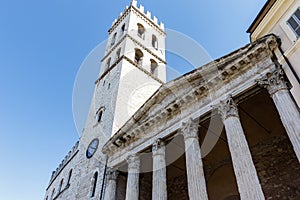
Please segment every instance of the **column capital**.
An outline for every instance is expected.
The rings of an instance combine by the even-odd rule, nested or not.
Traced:
[[[113,168],[108,168],[106,173],[108,181],[109,180],[116,180],[119,173],[118,171]]]
[[[257,84],[262,87],[267,89],[269,93],[271,96],[281,90],[287,90],[289,89],[287,83],[284,73],[282,69],[276,69],[276,70],[261,77],[263,78],[256,80]]]
[[[193,138],[198,139],[198,131],[199,125],[198,120],[195,120],[191,118],[190,117],[187,121],[182,123],[181,132],[182,136],[183,135],[185,140],[190,139],[188,138]]]
[[[154,143],[152,147],[152,150],[153,156],[160,155],[164,155],[165,151],[165,144],[161,139],[157,139]]]
[[[223,120],[223,121],[230,117],[237,117],[239,118],[238,110],[237,105],[233,99],[231,95],[224,100],[220,101],[220,104],[216,106],[215,106],[218,110],[218,112],[221,116]]]
[[[135,155],[130,155],[127,159],[128,166],[128,170],[135,170],[139,171],[140,167],[140,160],[138,156],[134,154]]]

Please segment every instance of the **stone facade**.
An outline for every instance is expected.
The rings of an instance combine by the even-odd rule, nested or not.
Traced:
[[[45,200],[62,199],[66,200],[81,199],[129,200],[204,199],[217,200],[221,199],[230,200],[240,199],[244,200],[261,199],[299,199],[300,175],[300,117],[299,108],[294,99],[296,92],[290,88],[295,84],[276,56],[281,46],[276,35],[271,34],[260,38],[240,49],[190,72],[166,84],[165,39],[164,25],[140,6],[133,0],[114,23],[109,31],[109,37],[99,76],[96,82],[95,90],[85,128],[79,142],[74,147],[53,174],[45,195]]]

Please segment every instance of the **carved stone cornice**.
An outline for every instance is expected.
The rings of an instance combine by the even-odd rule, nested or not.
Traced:
[[[275,35],[271,35],[266,41],[267,47],[268,45],[269,50],[274,51],[278,46],[277,37]]]
[[[218,113],[220,114],[223,121],[230,117],[235,117],[239,118],[238,110],[237,105],[233,99],[231,95],[227,97],[228,98],[220,102],[220,104],[214,107],[218,109]]]
[[[199,126],[199,122],[198,120],[194,120],[191,118],[187,121],[182,123],[181,132],[181,133],[184,137],[184,140],[190,139],[191,138],[198,139],[198,129],[200,125]]]
[[[108,181],[109,180],[116,180],[118,176],[119,172],[113,168],[108,168],[106,173]]]
[[[256,81],[260,87],[266,88],[271,96],[281,90],[287,90],[289,89],[288,86],[284,73],[282,69],[277,69],[271,73],[265,75],[260,79],[256,80]]]
[[[152,150],[153,156],[160,155],[164,155],[165,151],[165,144],[161,139],[157,139],[154,143],[152,147]]]
[[[132,155],[127,158],[128,167],[128,171],[139,171],[140,167],[140,160],[138,156],[136,155]]]

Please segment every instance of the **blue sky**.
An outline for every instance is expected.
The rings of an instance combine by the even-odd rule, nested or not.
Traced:
[[[43,198],[51,173],[57,166],[79,137],[74,123],[72,109],[72,97],[73,87],[77,72],[84,59],[94,47],[107,38],[107,32],[112,22],[129,3],[129,0],[112,0],[108,1],[96,0],[55,0],[47,1],[29,0],[25,1],[17,0],[0,0],[0,7],[0,132],[1,136],[0,143],[1,160],[0,169],[0,200],[37,200]],[[165,23],[166,27],[186,34],[202,45],[213,58],[217,58],[243,46],[249,42],[249,35],[245,32],[265,2],[264,0],[243,1],[239,0],[214,0],[206,1],[192,0],[186,1],[162,0],[141,0],[142,4]],[[177,64],[176,69],[182,73],[191,70]],[[94,80],[90,80],[89,84],[92,89]],[[169,64],[175,64],[173,60],[168,60]]]

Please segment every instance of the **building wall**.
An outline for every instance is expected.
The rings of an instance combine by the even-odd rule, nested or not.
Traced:
[[[268,34],[273,33],[280,38],[282,43],[281,47],[286,57],[290,62],[296,73],[299,78],[300,76],[300,49],[299,51],[300,44],[300,40],[295,34],[291,28],[287,23],[287,21],[300,6],[300,0],[277,0],[276,2],[255,30],[251,35],[251,41],[255,41],[260,38]],[[293,96],[297,103],[300,108],[300,86],[298,81],[288,65],[284,59],[284,58],[278,48],[275,53],[279,61],[282,65],[286,73],[290,80],[293,87],[291,91]]]

